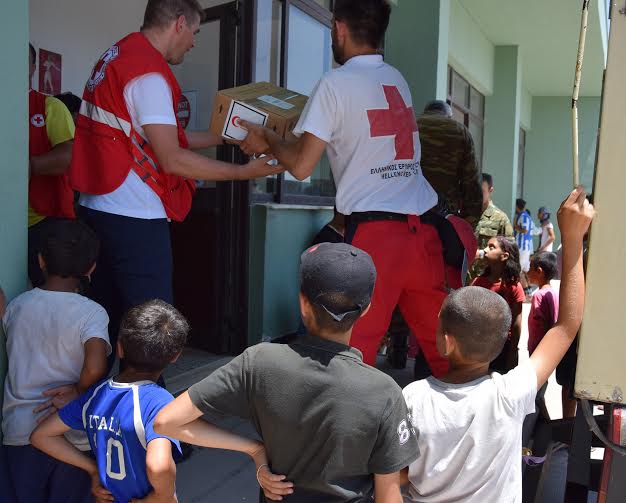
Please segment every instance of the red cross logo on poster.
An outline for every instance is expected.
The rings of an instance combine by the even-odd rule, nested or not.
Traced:
[[[418,130],[416,121],[412,107],[407,107],[397,87],[390,85],[382,85],[389,109],[377,109],[367,110],[368,119],[370,123],[370,134],[372,138],[376,137],[391,136],[395,136],[395,145],[396,155],[394,160],[404,160],[413,159],[415,153],[413,136]]]

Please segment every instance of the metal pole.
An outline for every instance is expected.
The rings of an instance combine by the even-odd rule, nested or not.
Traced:
[[[572,103],[572,117],[573,163],[573,182],[574,186],[578,186],[580,182],[579,167],[578,121],[578,101],[583,62],[586,38],[586,34],[588,21],[588,14],[589,0],[583,0],[580,32],[573,90]]]

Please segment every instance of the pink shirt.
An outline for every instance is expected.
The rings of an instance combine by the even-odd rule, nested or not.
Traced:
[[[528,350],[531,355],[549,329],[555,324],[558,316],[559,300],[559,294],[550,286],[546,286],[536,291],[533,295],[531,303],[531,308],[528,320],[529,339],[528,340]]]

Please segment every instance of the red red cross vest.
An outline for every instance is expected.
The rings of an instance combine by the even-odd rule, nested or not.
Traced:
[[[132,168],[160,198],[169,218],[176,221],[183,221],[189,211],[196,183],[185,178],[167,173],[162,170],[151,147],[134,129],[123,94],[127,84],[135,78],[148,73],[160,73],[171,88],[175,115],[182,92],[167,62],[141,33],[132,33],[107,50],[97,63],[86,85],[76,130],[70,174],[70,182],[75,190],[94,195],[107,194],[117,189],[125,180]],[[188,142],[183,129],[177,117],[179,146],[188,148]]]
[[[48,217],[55,217],[74,218],[73,194],[67,173],[60,175],[40,175],[31,177],[29,183],[29,202],[31,207],[40,215]],[[45,103],[47,96],[34,90],[29,90],[29,158],[45,154],[52,149],[47,133]]]

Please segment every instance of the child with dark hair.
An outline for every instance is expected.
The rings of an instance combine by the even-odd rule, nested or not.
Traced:
[[[389,376],[363,363],[361,352],[349,346],[353,325],[369,310],[376,277],[375,265],[368,253],[347,244],[322,243],[302,253],[300,273],[301,282],[300,311],[308,333],[286,344],[265,343],[251,347],[234,360],[191,388],[161,411],[155,425],[157,431],[190,443],[207,446],[206,424],[198,419],[205,413],[227,414],[250,418],[266,447],[271,471],[285,475],[291,483],[272,491],[262,484],[266,499],[283,499],[299,503],[344,502],[401,501],[399,472],[418,456],[417,443],[407,415],[406,405],[399,387]],[[258,473],[263,473],[269,466],[258,466]]]
[[[484,273],[472,282],[472,286],[479,286],[490,290],[498,294],[506,301],[510,308],[512,317],[507,340],[500,354],[496,356],[491,366],[492,370],[503,373],[509,371],[517,365],[518,357],[518,346],[521,334],[522,318],[522,305],[525,299],[525,293],[520,281],[521,266],[519,260],[519,249],[516,243],[503,236],[497,236],[489,240],[484,252],[484,259],[487,265]]]
[[[507,304],[501,297],[486,289],[469,287],[452,292],[442,306],[437,334],[437,348],[449,361],[450,371],[440,379],[432,377],[410,384],[404,391],[414,428],[419,431],[418,441],[420,456],[408,468],[409,493],[407,501],[468,503],[477,501],[509,503],[522,502],[522,427],[525,416],[534,412],[536,391],[545,383],[573,341],[581,323],[584,304],[584,279],[582,263],[582,239],[595,213],[581,189],[575,189],[564,202],[557,214],[565,253],[558,321],[547,333],[530,358],[506,374],[489,373],[490,362],[505,344],[511,321],[511,314]]]
[[[551,285],[551,280],[556,279],[558,275],[556,255],[550,252],[543,252],[536,255],[532,258],[528,276],[531,283],[540,287],[533,295],[528,321],[528,329],[529,333],[528,346],[528,350],[531,355],[537,347],[542,339],[550,328],[556,323],[559,303],[559,294]]]
[[[77,293],[82,278],[89,277],[94,270],[99,247],[98,239],[86,225],[74,220],[58,220],[50,224],[49,233],[45,236],[39,259],[44,278],[42,285],[20,295],[10,303],[2,320],[7,340],[8,370],[4,391],[2,431],[4,435],[3,442],[8,461],[10,480],[18,502],[38,503],[59,502],[82,503],[89,498],[91,482],[88,476],[75,468],[52,458],[32,447],[29,438],[37,423],[76,397],[104,376],[107,368],[106,359],[111,350],[108,337],[108,315],[101,306]],[[89,451],[89,444],[84,433],[72,432],[67,437],[78,449]]]
[[[81,469],[90,475],[95,497],[122,503],[147,498],[154,501],[175,502],[175,486],[176,470],[173,458],[181,452],[179,442],[154,432],[154,420],[159,411],[174,398],[171,394],[155,383],[166,366],[177,359],[185,345],[189,328],[187,321],[175,308],[161,300],[153,300],[131,309],[121,322],[117,352],[125,358],[126,366],[120,374],[97,384],[45,422],[34,431],[31,438],[33,445],[52,456]],[[211,434],[216,447],[237,450],[265,459],[262,444],[212,428]],[[95,460],[72,447],[63,436],[70,428],[84,430],[87,434]]]

